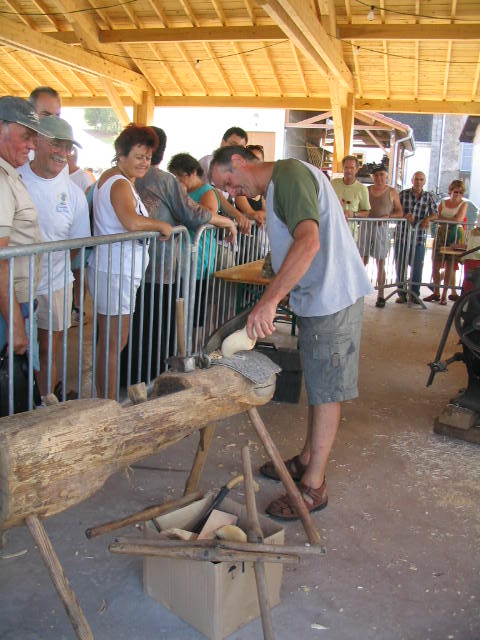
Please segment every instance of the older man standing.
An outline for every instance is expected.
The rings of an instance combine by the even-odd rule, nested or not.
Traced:
[[[37,133],[48,135],[30,103],[20,98],[10,96],[0,97],[0,247],[28,245],[42,241],[37,212],[17,169],[27,162],[29,152],[35,149]],[[25,353],[28,347],[28,338],[25,325],[29,312],[29,257],[15,258],[13,305],[13,327],[9,327],[10,300],[9,295],[9,266],[7,260],[0,261],[0,350],[9,339],[9,328],[13,328],[13,351],[20,354]],[[38,263],[31,276],[34,281],[34,294],[39,267]],[[36,345],[36,332],[33,340]]]
[[[44,239],[48,241],[62,240],[90,236],[90,227],[87,202],[84,193],[69,178],[64,169],[67,163],[67,157],[75,143],[71,127],[66,121],[53,115],[41,119],[42,126],[51,137],[39,136],[34,159],[19,170],[38,212],[40,226]],[[63,399],[62,383],[57,379],[56,355],[58,339],[62,330],[70,325],[70,311],[72,304],[72,286],[73,278],[70,267],[70,252],[67,253],[67,261],[63,252],[56,252],[51,255],[51,270],[46,254],[43,259],[42,275],[38,288],[38,331],[40,355],[40,372],[38,379],[41,395],[49,394],[51,385],[55,394]],[[50,303],[52,310],[52,345],[51,380],[47,376],[48,364],[49,310]],[[64,296],[68,296],[67,309],[68,318],[64,319]],[[67,290],[65,290],[65,269],[67,269]],[[51,290],[49,285],[50,275],[52,279]],[[69,399],[73,398],[73,394],[65,397]]]
[[[429,192],[423,190],[426,180],[425,174],[418,170],[412,177],[412,187],[401,191],[399,197],[405,219],[410,223],[405,227],[397,226],[396,231],[394,251],[397,275],[397,281],[400,285],[406,281],[407,264],[412,266],[410,297],[410,301],[416,304],[422,304],[419,299],[425,253],[426,232],[430,223],[438,217],[438,209],[433,195]],[[406,303],[406,292],[399,289],[396,303]],[[408,243],[408,234],[410,234],[411,243],[408,256],[407,257]]]
[[[265,337],[275,331],[274,320],[279,302],[290,292],[290,306],[297,316],[299,329],[299,342],[309,406],[307,435],[302,452],[286,462],[287,468],[294,479],[309,511],[315,511],[326,507],[328,501],[325,479],[325,470],[340,420],[340,402],[358,397],[357,380],[364,295],[372,292],[359,252],[344,220],[338,200],[327,179],[319,169],[294,159],[258,163],[252,152],[241,147],[225,147],[215,152],[210,167],[213,183],[233,196],[242,195],[250,197],[265,193],[267,214],[267,231],[270,243],[275,276],[248,317],[247,332],[249,336]],[[266,511],[272,516],[287,519],[297,519],[299,514],[287,494],[269,504]],[[268,463],[261,468],[263,475],[279,480],[272,463]]]
[[[60,116],[61,108],[61,98],[56,90],[48,86],[39,86],[32,91],[29,97],[29,100],[40,117],[45,117],[51,115]]]
[[[332,186],[339,199],[345,214],[347,220],[352,217],[368,217],[370,208],[369,197],[367,187],[358,181],[356,178],[359,168],[358,159],[354,156],[345,156],[342,161],[343,174],[343,178],[336,178],[331,181]]]

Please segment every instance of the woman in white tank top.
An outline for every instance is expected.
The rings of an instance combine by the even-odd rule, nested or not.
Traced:
[[[446,305],[448,288],[451,287],[451,293],[448,298],[454,301],[459,297],[455,289],[455,271],[457,266],[452,257],[442,254],[439,249],[455,244],[462,244],[465,238],[463,228],[459,223],[463,222],[466,216],[467,203],[462,199],[466,189],[462,180],[453,180],[449,186],[449,199],[442,201],[438,208],[439,215],[438,219],[452,222],[454,224],[444,224],[438,225],[435,241],[434,261],[432,278],[435,286],[433,293],[424,299],[424,301],[431,302],[439,301],[441,305]],[[445,269],[444,286],[440,299],[440,271],[443,265]]]
[[[98,339],[96,365],[96,378],[97,392],[100,397],[116,398],[117,381],[117,359],[128,340],[130,320],[130,307],[135,305],[136,292],[148,263],[148,252],[144,260],[144,243],[125,242],[124,246],[123,263],[120,259],[121,253],[121,243],[112,244],[111,269],[109,271],[108,245],[100,246],[90,256],[87,271],[87,281],[91,295],[95,293],[95,282],[97,278]],[[158,138],[151,128],[131,124],[125,128],[115,141],[115,166],[104,172],[95,185],[93,214],[94,220],[94,235],[101,235],[139,231],[158,231],[163,239],[168,239],[173,228],[167,223],[150,217],[134,188],[134,179],[143,177],[149,168],[152,154],[158,145]],[[132,263],[133,258],[135,262],[133,297],[131,293]],[[107,340],[107,321],[109,317],[109,356],[106,364]],[[118,345],[118,326],[121,317],[121,337]],[[122,278],[122,293],[118,290]],[[106,296],[110,285],[110,297]],[[105,377],[108,371],[108,385]]]

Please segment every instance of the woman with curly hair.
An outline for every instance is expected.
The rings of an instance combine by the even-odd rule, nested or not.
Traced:
[[[102,397],[115,398],[117,385],[117,357],[127,343],[129,332],[131,307],[135,305],[135,295],[148,263],[148,255],[144,241],[128,241],[123,244],[123,262],[121,258],[121,243],[111,244],[111,265],[109,265],[109,245],[100,245],[91,253],[87,270],[87,283],[91,295],[97,294],[98,334],[96,369],[97,393]],[[138,231],[157,231],[162,239],[169,239],[172,229],[168,223],[150,218],[134,186],[135,179],[144,176],[150,166],[152,154],[158,145],[157,135],[151,128],[130,124],[120,134],[114,142],[115,149],[114,166],[103,173],[95,185],[93,196],[93,231],[95,236]],[[121,322],[120,340],[118,345],[118,328]],[[107,327],[109,323],[109,338],[107,346]],[[120,293],[120,279],[123,283]]]

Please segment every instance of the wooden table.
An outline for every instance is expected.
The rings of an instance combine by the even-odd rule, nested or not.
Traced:
[[[240,265],[224,269],[214,272],[214,277],[222,279],[226,281],[240,284],[261,285],[265,286],[269,284],[272,279],[264,277],[261,273],[264,262],[263,258],[253,262]]]
[[[241,288],[255,285],[258,286],[267,286],[270,282],[272,278],[262,276],[262,268],[264,263],[264,259],[260,259],[252,262],[224,269],[214,272],[214,277],[218,278],[230,283],[241,285]],[[288,306],[279,305],[278,309],[280,312],[277,319],[281,321],[288,321],[291,325],[291,335],[295,335],[296,323],[296,316]],[[238,297],[237,308],[237,313],[242,310],[241,300],[242,296],[241,293]]]

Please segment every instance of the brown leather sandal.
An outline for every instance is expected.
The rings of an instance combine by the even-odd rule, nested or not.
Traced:
[[[289,459],[285,460],[284,463],[293,480],[296,482],[300,481],[307,467],[300,460],[299,454]],[[279,477],[272,461],[268,461],[261,466],[259,470],[261,474],[268,478],[275,480],[280,481],[280,477]]]
[[[316,489],[299,482],[298,489],[310,513],[324,509],[328,503],[328,499],[325,479],[321,486]],[[288,494],[284,494],[279,498],[271,502],[266,509],[266,513],[276,518],[286,520],[294,520],[299,519],[298,513]]]

